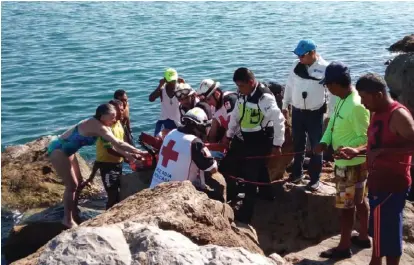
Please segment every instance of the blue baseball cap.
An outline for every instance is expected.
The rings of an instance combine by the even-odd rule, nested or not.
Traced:
[[[348,67],[344,63],[337,61],[333,61],[326,67],[325,74],[325,78],[320,82],[318,83],[323,84],[325,84],[334,83],[339,80],[341,80],[344,76],[348,76],[350,75],[350,71]]]
[[[297,46],[293,52],[295,54],[298,56],[301,56],[311,51],[316,50],[316,46],[317,47],[314,41],[310,39],[304,39],[299,42]]]

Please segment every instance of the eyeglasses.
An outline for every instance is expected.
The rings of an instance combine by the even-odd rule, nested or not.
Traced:
[[[183,99],[191,95],[193,91],[194,90],[188,89],[183,89],[179,90],[175,92],[175,96],[179,99]]]

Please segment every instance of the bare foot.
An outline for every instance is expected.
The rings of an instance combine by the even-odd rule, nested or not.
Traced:
[[[62,223],[63,225],[69,229],[74,228],[72,227],[76,227],[79,225],[74,221],[72,220],[71,222],[67,222],[63,220]]]

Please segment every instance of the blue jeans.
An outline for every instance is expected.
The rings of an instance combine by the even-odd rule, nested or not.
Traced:
[[[304,159],[304,153],[306,146],[306,136],[308,135],[312,149],[319,143],[322,137],[323,121],[323,110],[305,111],[292,107],[292,132],[293,136],[294,152],[302,152],[294,156],[294,162],[292,170],[292,178],[294,179],[302,176],[302,170]],[[322,155],[313,154],[311,157],[308,171],[311,180],[310,184],[314,184],[319,181],[321,170],[322,172]]]
[[[171,119],[168,119],[164,120],[158,120],[155,127],[154,136],[158,135],[159,132],[163,129],[167,129],[171,130],[177,128],[177,127],[176,123],[172,120]]]

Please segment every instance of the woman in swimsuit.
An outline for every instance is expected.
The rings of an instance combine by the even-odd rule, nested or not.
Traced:
[[[140,157],[141,151],[126,143],[116,138],[112,133],[110,128],[116,121],[116,110],[111,104],[102,104],[96,109],[96,113],[94,117],[82,121],[75,126],[65,132],[57,138],[50,142],[48,149],[48,155],[53,166],[58,174],[63,180],[65,187],[63,200],[64,204],[64,219],[62,223],[69,228],[78,225],[74,220],[75,204],[75,194],[78,186],[82,180],[78,160],[74,154],[82,147],[94,144],[99,136],[111,143],[116,151],[121,154],[130,161],[134,161]]]

